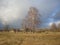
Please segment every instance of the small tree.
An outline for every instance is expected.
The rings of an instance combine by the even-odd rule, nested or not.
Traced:
[[[60,22],[57,27],[58,29],[59,32],[60,30]]]
[[[56,31],[57,29],[57,27],[55,23],[54,22],[51,26],[52,31]]]
[[[60,28],[60,22],[57,27],[58,27],[59,30]]]
[[[4,28],[4,30],[9,32],[9,25],[5,25]]]

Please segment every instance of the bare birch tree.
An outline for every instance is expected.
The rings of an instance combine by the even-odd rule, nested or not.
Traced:
[[[34,7],[30,7],[29,12],[28,10],[28,14],[24,20],[23,24],[25,28],[32,30],[35,30],[38,26],[40,23],[40,16],[38,11],[39,10]]]

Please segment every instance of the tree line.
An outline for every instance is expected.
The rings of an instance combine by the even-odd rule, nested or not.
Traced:
[[[39,13],[38,9],[34,7],[30,7],[26,16],[23,20],[22,23],[22,29],[24,29],[24,31],[29,32],[27,31],[35,32],[38,28],[42,21],[41,19],[40,21],[41,15]],[[60,31],[60,24],[59,22],[58,27],[54,22],[50,27],[50,29],[46,29],[46,30],[57,31],[55,30]],[[9,31],[8,32],[10,31],[9,26],[7,23],[4,27],[4,32],[5,31]],[[13,27],[13,31],[16,32],[21,32],[21,30],[19,29],[14,29]],[[3,30],[0,30],[1,31],[3,31]],[[42,30],[42,29],[41,28],[41,30]]]

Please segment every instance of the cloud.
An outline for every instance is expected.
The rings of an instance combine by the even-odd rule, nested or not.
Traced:
[[[42,19],[43,23],[41,24],[45,25],[45,23],[48,24],[47,22],[49,22],[49,20],[47,20],[48,16],[50,16],[50,15],[56,7],[60,4],[60,0],[0,0],[0,19],[1,21],[0,22],[4,24],[5,22],[11,25],[13,24],[13,26],[18,25],[19,26],[21,22],[22,19],[27,15],[29,8],[29,7],[33,6],[37,8],[38,9],[40,14],[42,15]],[[56,18],[60,16],[56,16],[55,19],[58,19]]]
[[[19,18],[20,18],[20,19],[24,17],[25,16],[21,14],[25,13],[23,12],[28,5],[27,2],[24,6],[24,2],[26,1],[21,2],[23,1],[19,0],[21,1],[17,0],[1,0],[0,3],[1,1],[0,6],[0,17],[2,20],[2,22],[6,23],[4,22],[8,22],[8,23],[13,21]],[[17,2],[16,3],[16,1],[17,1]],[[27,5],[26,6],[26,4],[27,4]],[[24,7],[25,7],[25,8],[24,9]]]

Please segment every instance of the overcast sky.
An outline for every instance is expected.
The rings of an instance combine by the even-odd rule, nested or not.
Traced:
[[[21,24],[20,24],[22,20],[27,14],[29,8],[33,6],[34,7],[36,7],[39,11],[39,12],[42,16],[42,23],[43,21],[42,26],[46,26],[50,23],[57,21],[60,21],[60,0],[0,0],[0,27],[6,23],[7,23],[12,26],[16,27],[20,27]]]

